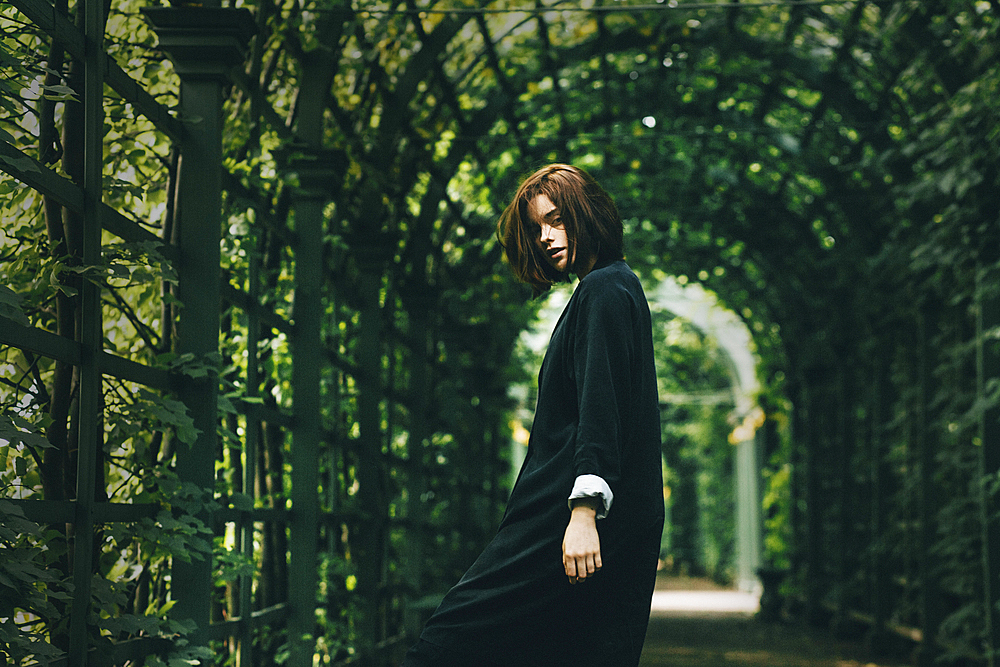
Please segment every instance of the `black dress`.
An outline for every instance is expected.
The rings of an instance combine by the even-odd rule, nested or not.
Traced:
[[[563,666],[624,667],[637,665],[646,632],[663,522],[659,413],[649,311],[639,280],[623,260],[592,269],[580,282],[557,323],[540,370],[538,398],[527,454],[497,534],[455,587],[450,590],[424,628],[420,644],[411,651],[403,665],[435,665],[439,667],[558,667]],[[570,584],[563,570],[561,545],[570,512],[567,501],[577,475],[597,474],[610,485],[615,498],[608,516],[598,521],[603,569],[585,583]]]

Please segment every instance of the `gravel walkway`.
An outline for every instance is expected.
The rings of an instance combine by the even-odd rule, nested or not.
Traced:
[[[748,595],[717,588],[697,580],[681,581],[661,580],[654,598],[653,609],[640,667],[903,667],[904,662],[876,661],[868,657],[861,644],[838,640],[822,631],[788,623],[764,623],[755,619],[756,600]]]

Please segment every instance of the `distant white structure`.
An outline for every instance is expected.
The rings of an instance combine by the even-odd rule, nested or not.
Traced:
[[[716,341],[728,360],[738,426],[729,437],[735,452],[736,560],[736,585],[739,590],[757,594],[761,591],[756,571],[762,564],[763,549],[762,536],[761,470],[760,451],[756,430],[763,415],[755,399],[760,387],[756,376],[757,360],[753,352],[752,337],[745,324],[736,314],[720,305],[716,297],[698,284],[681,284],[669,275],[648,296],[649,302],[685,318]]]

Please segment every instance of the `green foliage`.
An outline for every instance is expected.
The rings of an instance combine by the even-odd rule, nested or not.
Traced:
[[[193,646],[183,637],[174,638],[174,646],[165,657],[155,655],[147,657],[144,663],[144,667],[186,667],[206,664],[206,661],[210,661],[215,657],[209,648],[202,646]],[[188,627],[189,631],[194,629]]]
[[[53,447],[44,436],[37,433],[33,424],[23,417],[13,412],[0,413],[0,437],[15,449],[28,449],[37,455],[42,450]]]
[[[0,316],[9,319],[22,325],[28,325],[28,320],[22,311],[20,305],[21,299],[18,294],[6,286],[0,286]]]
[[[8,664],[16,665],[27,664],[32,661],[45,664],[47,660],[59,657],[61,651],[47,640],[47,634],[42,628],[62,625],[65,621],[56,604],[63,605],[70,600],[67,583],[60,575],[57,563],[62,553],[56,548],[46,548],[46,542],[55,547],[58,543],[50,532],[46,534],[41,527],[26,518],[22,509],[7,500],[0,500],[0,544],[3,548],[4,558],[0,560],[0,654]]]
[[[92,624],[104,638],[122,639],[131,636],[161,636],[183,646],[183,637],[194,629],[165,616],[174,603],[152,600],[146,608],[136,608],[133,599],[137,579],[146,578],[176,560],[203,559],[212,555],[211,532],[198,516],[219,506],[198,487],[178,481],[174,475],[164,470],[157,478],[144,478],[140,492],[130,496],[137,503],[158,503],[162,508],[156,516],[130,524],[108,524],[100,530],[102,550],[97,571],[91,580]],[[73,587],[64,571],[67,553],[65,533],[28,520],[20,507],[6,500],[0,500],[0,543],[4,548],[4,558],[0,560],[0,587],[7,592],[1,596],[8,606],[0,610],[0,629],[4,654],[13,665],[41,663],[63,654],[55,638],[68,630],[67,610]],[[3,416],[1,438],[6,441],[4,473],[12,472],[21,483],[20,495],[30,490],[32,476],[27,473],[31,462],[22,453],[53,448],[25,419],[11,414]],[[178,652],[179,657],[205,657],[203,649],[193,648]]]

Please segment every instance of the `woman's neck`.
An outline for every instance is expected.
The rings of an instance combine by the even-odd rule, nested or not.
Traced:
[[[597,259],[597,255],[591,255],[583,264],[581,268],[576,271],[578,278],[582,280],[593,268],[595,266]]]

